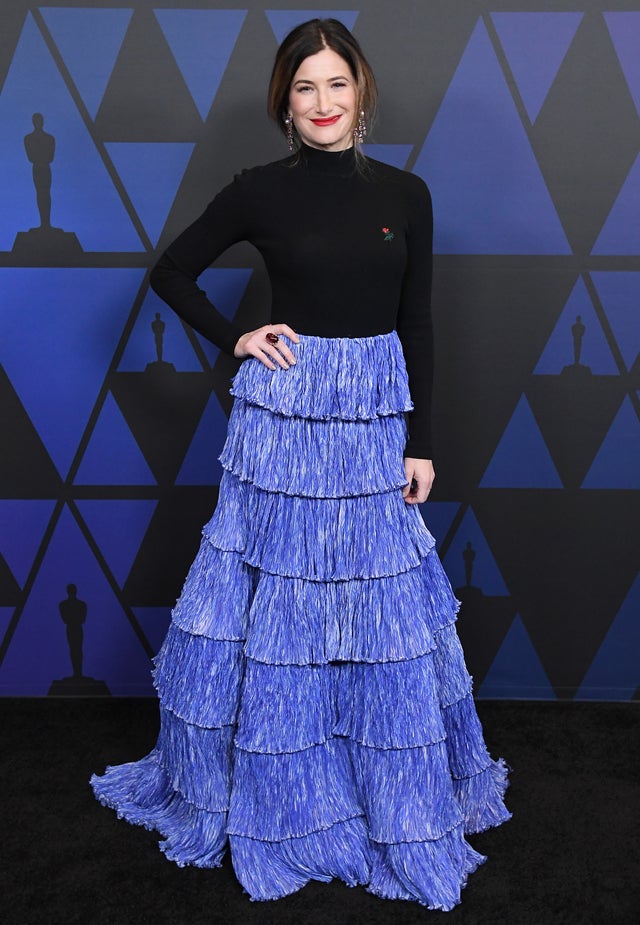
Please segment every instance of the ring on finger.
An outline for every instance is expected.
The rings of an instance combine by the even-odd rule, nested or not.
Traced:
[[[266,339],[269,343],[274,344],[278,343],[279,339],[278,335],[273,332],[268,332],[266,335]]]

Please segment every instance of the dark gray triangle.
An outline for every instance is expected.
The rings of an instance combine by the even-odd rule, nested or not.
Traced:
[[[133,15],[95,121],[97,133],[105,141],[193,141],[201,131],[202,122],[192,97],[152,10],[137,9]]]
[[[22,5],[12,4],[3,4],[2,15],[2,26],[0,30],[0,92],[2,92],[3,85],[13,57],[25,17],[25,10]]]
[[[2,446],[0,454],[0,482],[3,498],[46,498],[57,497],[61,484],[60,477],[41,439],[27,414],[2,366],[0,366],[0,439]]]
[[[530,134],[535,153],[574,252],[589,253],[635,159],[640,143],[640,126],[635,107],[605,23],[600,13],[587,11]]]
[[[133,607],[173,607],[199,546],[202,528],[211,516],[216,505],[218,491],[217,487],[186,487],[174,488],[162,497],[156,508],[123,590],[125,598]]]
[[[437,258],[433,296],[437,364],[434,397],[434,439],[438,476],[436,483],[439,499],[467,497],[470,487],[479,484],[521,397],[530,382],[531,374],[575,283],[575,272],[519,266],[517,272],[486,260],[471,267]],[[464,414],[464,427],[460,426],[460,414]]]
[[[640,492],[618,491],[483,490],[474,499],[473,506],[482,529],[492,549],[519,613],[550,680],[559,696],[570,697],[574,695],[618,612],[637,573],[638,556],[635,538],[640,517]]]
[[[534,376],[527,388],[526,393],[548,448],[565,487],[570,488],[579,488],[619,408],[626,390],[624,380],[619,376],[592,376],[587,367],[569,367],[558,376]]]

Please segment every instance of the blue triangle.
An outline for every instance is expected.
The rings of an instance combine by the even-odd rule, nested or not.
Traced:
[[[414,172],[424,178],[430,187],[439,218],[436,223],[434,247],[437,253],[518,254],[536,254],[571,253],[570,248],[483,23],[479,19],[414,167]]]
[[[0,200],[2,204],[0,215],[0,250],[11,250],[17,233],[40,225],[31,168],[26,157],[23,138],[33,130],[31,114],[40,113],[44,116],[44,130],[55,137],[56,146],[52,169],[52,224],[68,232],[75,232],[84,251],[142,251],[143,247],[91,137],[32,17],[28,13],[0,98]]]
[[[266,15],[279,44],[294,27],[304,22],[317,18],[327,19],[331,18],[339,20],[352,32],[360,11],[334,10],[265,10]]]
[[[0,517],[3,527],[0,537],[0,551],[18,584],[23,587],[33,563],[37,551],[56,502],[47,500],[0,500]]]
[[[572,328],[579,316],[585,329],[583,337],[580,358],[581,365],[589,367],[594,374],[607,375],[614,375],[619,372],[583,280],[579,277],[541,355],[534,372],[537,375],[553,375],[560,374],[566,366],[574,365],[574,356]]]
[[[90,530],[114,575],[120,587],[124,586],[157,504],[156,500],[90,500],[77,502],[78,507]]]
[[[535,121],[583,17],[583,13],[563,12],[544,13],[538,12],[492,13],[491,16],[531,122]]]
[[[151,607],[140,607],[134,608],[134,612],[153,650],[158,652],[166,635],[171,618],[171,608]]]
[[[14,387],[61,475],[66,475],[110,364],[132,303],[144,274],[144,269],[74,268],[1,268],[0,287],[5,302],[13,310],[0,312],[0,358]]]
[[[590,700],[631,700],[640,682],[640,662],[638,658],[640,651],[640,575],[638,575],[594,658],[577,694],[575,699]]]
[[[198,283],[215,306],[229,321],[233,320],[253,272],[250,268],[212,268],[205,271],[199,278]],[[203,337],[197,335],[211,365],[213,366],[219,356],[219,349]]]
[[[96,116],[133,12],[131,9],[77,9],[40,7],[40,12],[47,25],[82,98],[92,118]]]
[[[640,352],[640,274],[636,271],[596,271],[591,274],[592,278],[604,307],[608,320],[628,370],[632,369]]]
[[[562,488],[563,486],[526,397],[523,394],[506,428],[480,483],[480,488]]]
[[[604,12],[603,16],[606,22],[624,74],[639,115],[640,115],[640,57],[637,52],[640,47],[640,13],[636,10],[625,12]]]
[[[110,392],[106,398],[90,440],[81,462],[75,481],[79,485],[152,485],[157,484],[135,439]]]
[[[156,9],[154,12],[201,116],[205,121],[234,48],[246,15],[246,10]]]
[[[517,614],[478,692],[480,698],[536,699],[553,700],[557,699],[540,659],[535,650],[520,616]]]
[[[106,145],[115,167],[152,242],[156,244],[163,229],[194,148],[194,143],[169,143],[151,142],[147,143],[111,142]]]
[[[635,255],[640,254],[640,153],[630,170],[618,196],[609,214],[594,246],[593,253],[599,255]]]
[[[152,693],[149,660],[127,617],[71,513],[65,508],[58,523],[4,661],[0,669],[0,685],[5,693],[20,696],[41,696],[47,694],[51,681],[71,675],[71,667],[65,629],[57,606],[67,597],[66,586],[71,583],[77,585],[77,597],[87,604],[87,617],[84,625],[83,674],[106,682],[111,693],[117,695]]]
[[[157,352],[154,333],[152,327],[156,314],[160,314],[160,319],[165,325],[162,341],[162,360],[172,364],[179,372],[202,372],[202,367],[179,318],[153,291],[149,289],[134,325],[118,368],[118,372],[143,372],[149,364],[157,360]]]
[[[212,392],[206,406],[176,480],[176,485],[208,485],[219,484],[222,474],[222,468],[218,459],[225,441],[228,421],[217,399],[216,394]]]
[[[581,487],[589,489],[640,489],[640,422],[628,395],[624,400],[587,474]]]
[[[420,511],[427,527],[435,538],[439,547],[445,538],[460,507],[460,502],[436,502],[428,500],[427,502],[419,505]]]
[[[401,144],[375,144],[367,143],[362,146],[366,156],[400,169],[404,169],[413,150],[413,145]]]
[[[469,542],[475,553],[472,572],[471,586],[481,589],[486,596],[510,596],[494,557],[472,509],[469,507],[455,535],[443,562],[446,571],[454,588],[466,585],[465,563],[463,554]]]

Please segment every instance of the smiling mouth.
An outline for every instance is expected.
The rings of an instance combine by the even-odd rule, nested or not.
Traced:
[[[335,115],[335,116],[327,118],[312,119],[311,121],[316,125],[321,127],[325,126],[329,126],[335,124],[341,117],[341,115]]]

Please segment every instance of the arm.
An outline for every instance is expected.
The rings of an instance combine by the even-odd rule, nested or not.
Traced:
[[[407,266],[404,278],[396,327],[403,348],[414,409],[408,415],[409,436],[404,451],[406,477],[410,483],[415,479],[415,487],[407,486],[404,491],[405,500],[409,503],[423,502],[428,496],[434,477],[431,442],[431,399],[433,379],[433,334],[431,312],[433,221],[431,197],[426,185],[420,181],[419,189],[413,192],[407,239]]]
[[[237,178],[215,197],[200,217],[178,236],[162,255],[152,270],[150,277],[150,286],[183,320],[227,354],[234,356],[234,348],[244,331],[220,313],[196,283],[198,276],[227,248],[246,237],[247,232],[240,184]]]

